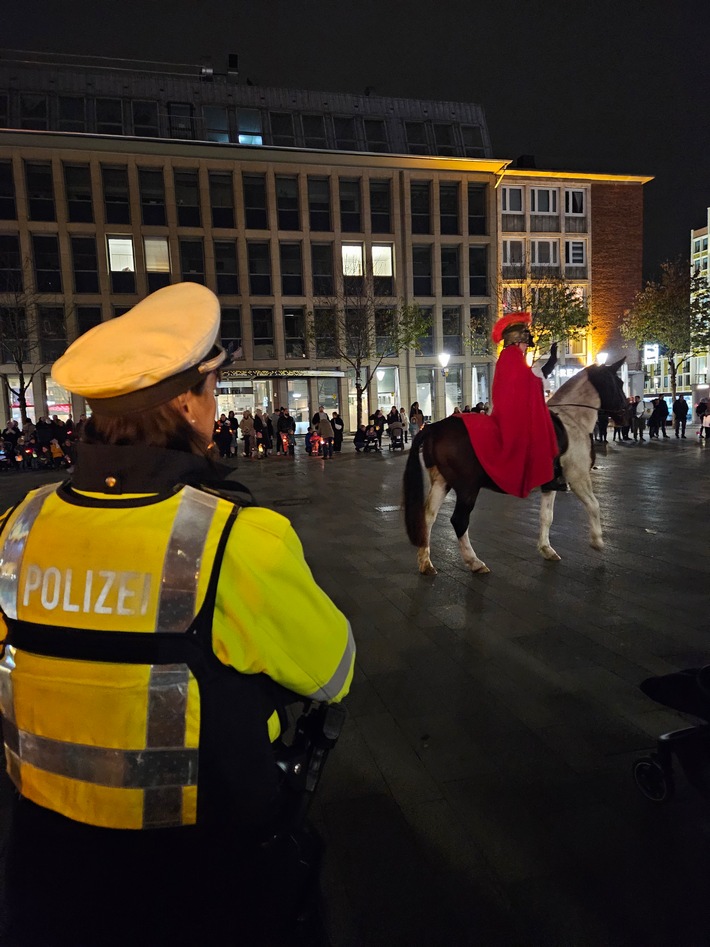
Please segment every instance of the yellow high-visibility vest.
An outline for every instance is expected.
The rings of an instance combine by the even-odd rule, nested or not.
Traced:
[[[8,772],[19,791],[32,801],[75,820],[103,827],[135,829],[195,824],[210,807],[202,799],[265,814],[277,780],[268,742],[278,736],[278,718],[259,691],[262,673],[299,694],[319,700],[338,700],[347,693],[353,672],[354,647],[348,622],[313,580],[289,521],[270,511],[253,507],[238,511],[225,499],[186,486],[171,496],[83,494],[54,484],[32,492],[7,516],[0,538],[0,639],[11,635],[0,670],[0,699]]]

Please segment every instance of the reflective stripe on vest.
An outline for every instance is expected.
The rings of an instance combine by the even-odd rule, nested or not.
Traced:
[[[12,681],[13,657],[8,649],[0,666],[0,710],[5,718],[5,745],[9,774],[18,789],[22,792],[20,762],[68,778],[110,787],[144,790],[143,828],[182,825],[182,788],[197,785],[198,749],[185,747],[189,670],[186,664],[151,665],[149,674],[145,747],[129,750],[89,746],[40,737],[17,727]],[[158,633],[180,633],[189,630],[196,613],[198,584],[205,546],[220,499],[186,486],[182,491],[165,554],[154,631]],[[47,495],[57,488],[53,485],[36,494],[20,512],[8,533],[0,555],[0,605],[9,618],[17,618],[18,581],[27,538]]]

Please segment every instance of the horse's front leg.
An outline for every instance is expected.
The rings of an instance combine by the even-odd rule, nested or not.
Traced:
[[[540,529],[538,543],[538,549],[544,558],[550,561],[559,561],[561,558],[550,544],[549,533],[553,520],[555,498],[557,494],[553,491],[541,493],[540,516]]]
[[[429,469],[431,485],[425,506],[425,524],[426,544],[418,549],[417,557],[419,572],[426,575],[436,575],[437,571],[431,562],[430,553],[430,541],[431,531],[442,503],[448,493],[449,487],[435,466]]]
[[[474,507],[476,496],[471,500],[464,500],[457,495],[457,499],[451,522],[457,536],[462,557],[465,563],[472,572],[487,573],[491,571],[484,562],[478,558],[472,546],[468,532],[471,513]]]
[[[602,534],[599,504],[593,492],[590,473],[585,470],[584,474],[570,474],[568,481],[571,488],[583,504],[588,514],[590,533],[590,544],[593,549],[602,550],[604,545]]]

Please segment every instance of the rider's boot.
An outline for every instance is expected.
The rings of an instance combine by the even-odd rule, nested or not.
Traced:
[[[562,491],[568,491],[568,485],[563,474],[559,456],[557,456],[554,461],[553,468],[554,478],[541,486],[541,492]]]

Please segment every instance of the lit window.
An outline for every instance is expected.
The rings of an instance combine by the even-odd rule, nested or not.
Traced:
[[[342,263],[344,276],[355,276],[359,277],[363,276],[364,271],[363,266],[363,249],[361,244],[342,245]]]
[[[167,238],[161,237],[146,237],[144,241],[145,247],[145,258],[146,270],[149,272],[170,273],[170,266],[169,251]]]
[[[263,145],[261,114],[258,109],[237,109],[238,144],[253,145]]]
[[[522,187],[502,187],[502,211],[505,213],[523,213],[523,191]]]
[[[134,272],[135,268],[133,246],[133,242],[131,237],[107,237],[108,246],[109,264],[111,272]]]
[[[531,212],[538,214],[553,214],[557,213],[557,190],[546,188],[531,188]]]
[[[373,272],[373,276],[378,277],[391,277],[393,274],[393,260],[392,247],[388,245],[373,245],[372,250]]]
[[[569,216],[583,216],[585,213],[585,191],[581,189],[569,189],[565,191],[565,214]]]

